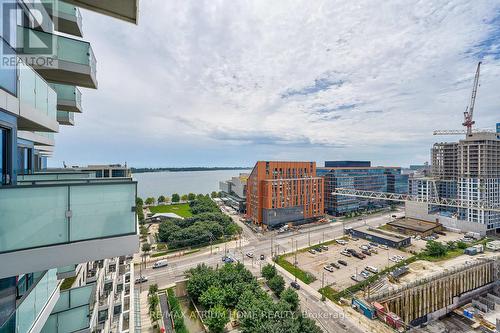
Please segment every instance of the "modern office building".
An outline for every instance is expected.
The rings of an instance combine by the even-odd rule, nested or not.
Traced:
[[[384,167],[382,166],[372,167],[371,162],[365,161],[325,161],[325,167],[317,168],[317,174],[324,179],[324,184],[325,212],[331,215],[338,216],[364,209],[373,209],[387,206],[387,202],[354,197],[334,195],[331,193],[337,188],[346,188],[360,190],[395,193],[407,193],[408,189],[408,175],[403,175],[400,167]]]
[[[99,307],[94,306],[98,293],[92,292],[99,284],[83,280],[64,289],[78,272],[81,263],[132,254],[138,250],[137,222],[135,214],[136,183],[131,178],[93,179],[91,173],[77,172],[69,176],[56,172],[44,172],[54,146],[54,135],[61,125],[74,125],[74,112],[82,112],[80,87],[97,88],[96,61],[90,44],[81,38],[82,20],[78,6],[128,21],[137,22],[137,0],[106,1],[72,0],[61,1],[57,0],[0,0],[1,26],[0,105],[0,333],[51,332],[133,332],[133,327],[126,328],[123,312],[116,313],[119,325],[100,326]]]
[[[233,177],[228,180],[219,182],[219,189],[221,193],[221,198],[225,204],[230,206],[239,212],[242,213],[246,212],[246,193],[247,181],[250,174],[244,173],[240,173],[238,177]]]
[[[322,217],[324,213],[323,190],[323,179],[316,176],[316,162],[257,161],[247,181],[247,218],[257,225],[268,228],[290,223],[298,223],[307,222]]]

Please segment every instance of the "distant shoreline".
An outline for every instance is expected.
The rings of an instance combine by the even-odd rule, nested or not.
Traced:
[[[169,168],[130,168],[131,173],[135,173],[158,172],[178,172],[187,171],[191,172],[196,171],[208,171],[231,170],[244,170],[253,169],[250,167],[173,167]]]

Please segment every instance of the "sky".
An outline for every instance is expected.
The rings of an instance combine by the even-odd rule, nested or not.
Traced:
[[[436,129],[461,129],[465,108],[469,103],[477,61],[483,61],[474,117],[478,128],[493,128],[500,118],[500,2],[487,0],[427,1],[361,1],[175,0],[169,1],[140,1],[139,25],[135,25],[82,9],[84,39],[91,42],[97,61],[98,90],[83,89],[83,113],[75,115],[75,126],[60,126],[53,157],[48,166],[77,165],[104,163],[124,163],[136,167],[217,166],[251,166],[258,160],[294,160],[315,161],[321,166],[325,160],[372,160],[374,165],[399,165],[419,164],[428,161],[432,142],[456,140],[461,137],[434,137],[431,132]]]

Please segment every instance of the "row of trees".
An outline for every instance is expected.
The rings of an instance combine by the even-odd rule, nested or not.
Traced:
[[[201,196],[206,196],[202,194],[195,195],[197,194],[192,193],[180,195],[178,193],[174,193],[171,197],[167,196],[161,195],[157,198],[151,197],[146,198],[143,202],[143,199],[139,197],[136,199],[141,203],[141,207],[143,204],[150,205],[155,205],[156,203],[160,204],[171,203],[175,203],[192,201]],[[211,198],[215,198],[220,197],[220,192],[213,191],[210,195]]]
[[[259,286],[255,278],[241,263],[236,264],[227,264],[216,270],[202,264],[188,271],[190,278],[187,285],[187,291],[194,301],[208,309],[208,313],[203,319],[211,332],[216,333],[222,332],[230,317],[231,312],[240,325],[239,327],[242,333],[279,332],[306,333],[317,333],[321,332],[313,320],[307,318],[300,312],[298,295],[292,288],[284,289],[284,280],[280,294],[280,300],[276,302]],[[277,276],[275,269],[273,274],[269,273],[270,281]]]
[[[201,195],[194,200],[190,202],[190,209],[193,215],[192,217],[184,219],[178,219],[172,218],[166,220],[160,224],[158,232],[158,240],[167,244],[170,249],[180,248],[197,245],[195,246],[205,245],[225,237],[231,237],[241,232],[241,228],[233,222],[230,217],[222,213],[218,207],[209,197]]]

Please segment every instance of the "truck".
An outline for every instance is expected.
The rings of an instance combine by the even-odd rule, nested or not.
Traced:
[[[474,232],[467,232],[465,235],[466,238],[472,238],[477,240],[481,239],[481,237],[480,233]]]

